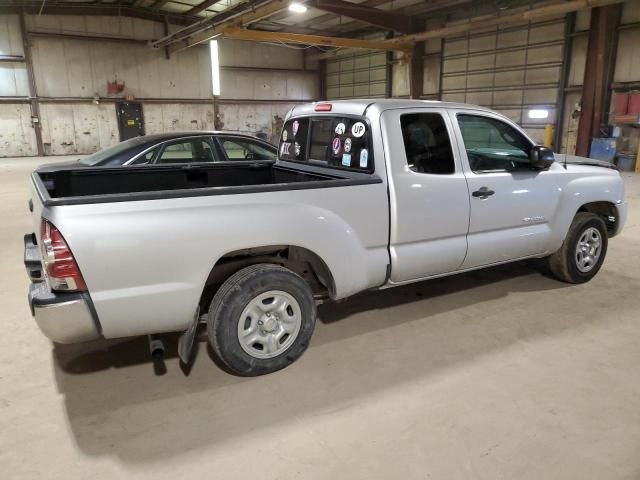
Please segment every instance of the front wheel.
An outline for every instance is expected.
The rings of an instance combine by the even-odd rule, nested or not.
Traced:
[[[243,376],[255,376],[274,372],[287,366],[299,358],[307,348],[315,326],[316,310],[312,292],[307,283],[295,273],[280,266],[269,264],[258,264],[244,268],[227,279],[214,296],[209,309],[207,328],[210,344],[217,358],[233,373]]]
[[[608,237],[606,225],[601,217],[592,213],[580,212],[575,217],[570,227],[562,247],[547,259],[549,268],[556,278],[569,283],[583,283],[592,279],[597,273],[601,267],[606,255],[608,244]]]

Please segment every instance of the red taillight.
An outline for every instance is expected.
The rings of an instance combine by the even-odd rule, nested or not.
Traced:
[[[318,112],[330,112],[332,109],[332,104],[326,103],[320,103],[315,105],[315,111]]]
[[[41,233],[43,261],[50,287],[55,291],[79,291],[86,290],[86,285],[77,265],[72,253],[58,229],[53,224],[42,218],[41,229]]]

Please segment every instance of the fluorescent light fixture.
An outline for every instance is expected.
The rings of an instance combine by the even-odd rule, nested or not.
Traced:
[[[218,51],[218,44],[217,40],[211,40],[210,43],[211,68],[212,72],[212,92],[214,96],[220,96],[220,73]]]
[[[303,13],[307,11],[307,7],[306,6],[302,4],[297,2],[290,3],[288,8],[291,12],[298,13]]]
[[[544,119],[548,118],[549,114],[549,111],[545,109],[533,109],[528,111],[528,117],[531,119]]]

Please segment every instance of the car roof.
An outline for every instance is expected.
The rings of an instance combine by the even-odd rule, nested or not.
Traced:
[[[429,100],[387,99],[377,99],[372,99],[330,100],[297,105],[291,109],[288,116],[304,115],[321,113],[323,112],[315,112],[315,105],[327,103],[332,105],[332,111],[327,113],[340,114],[363,115],[366,109],[374,106],[381,112],[385,110],[418,107],[425,107],[455,109],[470,109],[490,112],[494,111],[485,107],[470,104]]]
[[[206,135],[219,136],[223,135],[243,137],[252,139],[267,143],[269,142],[254,135],[232,131],[210,130],[187,130],[185,131],[176,131],[151,134],[143,136],[144,142],[140,143],[151,144],[161,141],[171,140],[177,138],[181,138],[193,136],[199,136]]]

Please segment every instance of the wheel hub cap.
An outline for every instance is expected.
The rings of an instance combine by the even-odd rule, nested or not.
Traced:
[[[263,323],[263,327],[262,329],[263,333],[273,333],[278,327],[278,323],[279,323],[276,317],[272,316],[271,314],[267,314],[266,319]]]
[[[602,241],[600,231],[593,227],[589,227],[579,237],[575,252],[575,259],[578,270],[584,273],[591,271],[595,266],[600,258]]]
[[[286,351],[294,342],[301,328],[302,318],[301,308],[295,298],[286,292],[273,290],[261,294],[253,298],[244,309],[238,323],[238,338],[241,348],[252,357],[262,359],[272,358]]]

